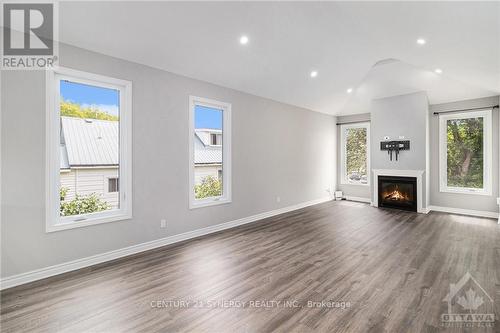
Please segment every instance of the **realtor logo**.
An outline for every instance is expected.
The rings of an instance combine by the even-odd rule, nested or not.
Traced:
[[[57,60],[57,41],[57,30],[56,24],[57,4],[48,2],[46,3],[17,3],[2,3],[2,10],[3,41],[2,46],[2,60],[1,65],[2,69],[43,69],[54,66],[54,62]]]
[[[443,302],[447,302],[447,312],[441,315],[442,325],[448,327],[493,327],[495,322],[494,305],[493,300],[472,275],[468,272],[455,284],[451,283],[449,292],[443,300]]]

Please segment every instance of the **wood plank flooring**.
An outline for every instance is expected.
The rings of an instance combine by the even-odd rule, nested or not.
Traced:
[[[86,269],[3,291],[1,295],[1,332],[247,332],[452,332],[500,332],[500,228],[494,220],[436,213],[426,215],[374,208],[365,204],[349,202],[328,202],[250,224]],[[457,283],[466,272],[470,272],[493,300],[492,304],[484,294],[481,311],[495,312],[494,327],[476,329],[442,326],[441,314],[447,312],[447,303],[443,301],[452,283]]]

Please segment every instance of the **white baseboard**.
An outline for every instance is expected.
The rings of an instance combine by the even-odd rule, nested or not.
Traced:
[[[495,212],[486,211],[470,210],[466,209],[456,208],[437,206],[429,206],[429,210],[432,211],[443,212],[455,214],[465,215],[479,217],[491,218],[498,219],[499,217],[499,213]]]
[[[346,196],[346,200],[351,201],[353,201],[367,203],[371,204],[371,199],[369,198],[360,197],[350,196]]]
[[[332,200],[329,196],[319,199],[310,201],[247,217],[180,234],[167,237],[127,247],[64,263],[47,267],[24,273],[0,279],[0,290],[6,289],[49,277],[72,271],[135,254],[190,239],[232,228],[242,225],[254,222],[270,217]]]

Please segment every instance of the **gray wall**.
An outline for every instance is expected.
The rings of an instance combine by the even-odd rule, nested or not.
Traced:
[[[337,173],[337,178],[338,182],[337,189],[343,192],[345,196],[355,197],[360,198],[370,199],[370,186],[355,185],[347,184],[341,184],[341,169],[340,165],[341,161],[341,137],[340,124],[337,128],[337,166],[338,164]],[[359,122],[370,121],[370,113],[362,114],[340,116],[337,117],[337,123],[355,122]]]
[[[327,190],[335,187],[335,118],[330,116],[283,104],[137,64],[61,44],[60,57],[63,66],[133,81],[133,219],[52,233],[45,233],[45,77],[43,71],[6,71],[2,73],[1,149],[2,154],[1,177],[2,185],[1,276],[5,277],[181,233],[328,196]],[[233,173],[232,177],[233,203],[193,210],[188,209],[188,95],[194,95],[232,103],[232,153]],[[167,229],[160,229],[160,218],[167,218]],[[276,203],[276,196],[281,196],[281,203]]]
[[[496,199],[499,195],[499,110],[493,111],[493,196],[474,195],[453,193],[441,193],[439,189],[439,117],[431,114],[434,112],[441,111],[491,106],[499,104],[499,96],[450,103],[430,105],[430,127],[431,147],[430,151],[431,155],[431,178],[430,195],[431,205],[457,208],[483,211],[498,212],[498,206],[496,203]]]
[[[426,170],[427,166],[426,162],[427,156],[426,145],[427,147],[427,133],[426,129],[429,115],[427,94],[424,91],[410,94],[374,100],[371,107],[371,169]],[[393,140],[398,140],[400,136],[405,136],[405,140],[410,140],[410,150],[401,152],[397,162],[393,156],[393,161],[390,161],[387,151],[380,151],[380,142],[383,141],[385,136],[389,136]],[[426,207],[426,179],[424,177],[423,181],[424,186],[423,191],[423,207]]]

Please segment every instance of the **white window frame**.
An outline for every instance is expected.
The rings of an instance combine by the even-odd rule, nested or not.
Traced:
[[[46,232],[52,232],[123,220],[132,218],[132,92],[132,82],[62,67],[46,70]],[[120,141],[119,170],[120,208],[106,211],[72,216],[60,216],[60,198],[59,194],[60,182],[60,109],[59,105],[60,97],[60,80],[68,80],[73,82],[119,90],[120,94],[120,120],[119,129]]]
[[[371,157],[370,152],[370,122],[359,122],[361,123],[347,124],[340,125],[341,137],[341,174],[340,181],[342,185],[348,185],[369,187],[371,183],[371,168],[370,161]],[[357,129],[360,128],[365,128],[367,132],[367,150],[366,154],[367,176],[367,184],[355,183],[349,183],[347,175],[347,168],[346,161],[347,163],[346,152],[346,131],[349,129]]]
[[[456,113],[442,114],[439,117],[439,155],[440,166],[439,170],[440,182],[440,192],[492,196],[492,160],[493,154],[492,143],[493,139],[492,134],[492,109],[486,109],[480,111]],[[484,128],[483,133],[483,189],[451,187],[447,185],[447,120],[460,119],[479,118],[477,117],[483,117],[483,124]]]
[[[231,104],[214,100],[193,96],[189,96],[189,151],[189,208],[192,209],[230,203],[231,201],[231,129]],[[194,161],[195,118],[195,109],[196,105],[219,109],[223,110],[222,145],[222,150],[223,158],[222,164],[223,180],[223,191],[222,196],[212,197],[201,199],[195,199],[194,186],[195,186]]]

